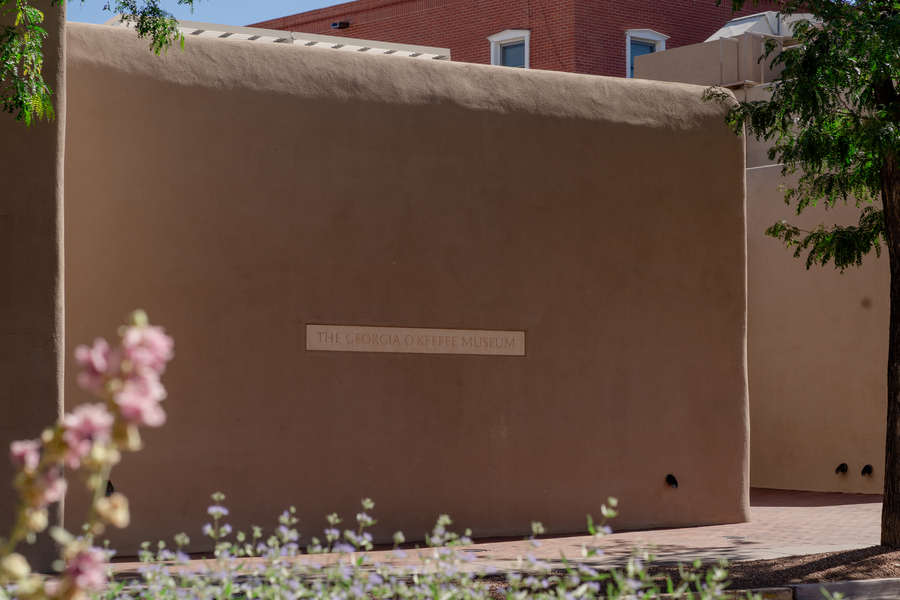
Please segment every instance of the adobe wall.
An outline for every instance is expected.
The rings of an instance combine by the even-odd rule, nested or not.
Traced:
[[[111,479],[132,501],[133,525],[112,539],[126,553],[139,542],[187,531],[198,550],[210,492],[224,491],[235,527],[272,526],[285,506],[296,505],[304,534],[320,534],[326,514],[337,511],[352,520],[361,497],[374,498],[379,540],[399,529],[418,540],[442,512],[479,536],[524,535],[538,519],[553,533],[585,531],[585,521],[610,494],[621,499],[617,528],[695,525],[745,521],[748,516],[748,420],[745,345],[746,291],[743,148],[722,122],[723,107],[699,101],[703,88],[189,37],[186,52],[154,58],[130,30],[70,23],[66,186],[68,351],[99,334],[112,338],[122,314],[141,306],[176,338],[176,356],[166,375],[168,424],[145,434],[146,450],[126,457]],[[525,333],[524,357],[306,350],[309,324],[485,330]],[[85,399],[67,369],[67,405]],[[677,491],[663,481],[670,472],[679,479]]]
[[[809,208],[799,217],[794,206],[787,206],[779,186],[796,180],[782,180],[780,165],[774,165],[767,155],[769,143],[745,135],[747,174],[748,280],[748,361],[751,426],[751,483],[754,487],[881,494],[883,490],[889,302],[889,268],[886,257],[866,256],[861,268],[850,267],[842,274],[830,266],[805,269],[805,258],[795,258],[780,241],[763,233],[774,223],[783,219],[808,231],[821,223],[851,225],[858,223],[860,209],[841,205],[826,212],[821,206]],[[634,62],[637,77],[661,81],[683,81],[707,85],[726,84],[734,72],[742,79],[771,81],[772,71],[754,64],[753,58],[761,53],[759,37],[745,34],[734,40],[721,40],[640,57]],[[771,87],[758,85],[733,92],[742,101],[768,100]],[[867,463],[875,469],[869,477],[860,474]],[[834,473],[840,463],[848,464],[847,474]],[[740,50],[729,55],[729,48]]]
[[[761,85],[778,78],[783,66],[772,64],[775,54],[761,63],[757,61],[764,51],[765,37],[758,34],[750,33],[731,38],[725,38],[641,56],[635,58],[635,78],[656,81],[687,83],[708,87],[713,85],[732,86],[737,82],[756,82],[749,86],[732,90],[738,101],[747,102],[766,100],[770,97],[770,85]],[[746,166],[750,168],[773,164],[767,154],[771,144],[764,140],[758,140],[754,137],[744,136]],[[782,38],[775,37],[777,48],[781,46]]]
[[[781,219],[809,231],[820,223],[849,225],[858,223],[860,209],[842,204],[826,212],[821,206],[808,209],[800,216],[784,202],[780,164],[747,169],[748,279],[748,336],[751,413],[751,484],[756,487],[865,493],[882,493],[883,483],[887,394],[886,381],[889,311],[889,269],[886,247],[882,258],[867,255],[861,268],[851,267],[842,274],[832,266],[805,268],[805,258],[795,258],[780,241],[764,234],[765,229]],[[874,466],[874,474],[863,477],[861,472],[866,463]],[[835,474],[835,468],[842,463],[849,465],[847,474]]]
[[[752,33],[747,33],[734,37],[725,37],[715,40],[635,57],[635,78],[657,81],[679,82],[707,86],[715,85],[734,86],[739,83],[752,82],[759,84],[771,82],[779,76],[783,65],[771,65],[780,50],[783,38]],[[765,51],[765,41],[770,38],[774,39],[776,46],[774,53],[764,61],[758,61]]]
[[[59,418],[62,405],[63,331],[63,274],[62,263],[63,157],[66,116],[65,81],[64,5],[51,8],[49,1],[36,1],[34,6],[45,13],[44,29],[49,33],[43,44],[44,80],[54,92],[55,121],[40,121],[28,128],[8,113],[0,113],[0,259],[0,418],[0,506],[0,536],[11,531],[17,496],[10,485],[14,470],[6,458],[11,441],[37,438],[45,427],[51,426]],[[29,556],[36,568],[47,570],[56,557],[54,543],[44,535],[37,546],[21,545],[17,550]],[[51,523],[57,520],[55,508],[51,513]]]

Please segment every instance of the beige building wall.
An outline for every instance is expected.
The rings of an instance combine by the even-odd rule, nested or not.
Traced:
[[[796,258],[780,241],[764,234],[765,229],[782,219],[808,231],[820,224],[856,225],[861,209],[842,205],[827,211],[820,207],[808,209],[800,216],[784,202],[780,164],[747,169],[748,227],[748,336],[751,413],[751,484],[758,487],[864,493],[882,493],[887,390],[886,376],[889,312],[889,267],[886,248],[884,257],[866,256],[861,268],[850,267],[842,274],[832,266],[805,268],[805,258]],[[849,465],[847,474],[835,474],[835,468],[842,463]],[[874,467],[873,475],[864,476],[860,473],[867,463]]]
[[[112,338],[122,314],[141,306],[176,338],[176,357],[166,374],[168,424],[145,434],[146,450],[126,457],[111,479],[132,501],[133,526],[113,536],[114,546],[131,553],[140,541],[189,532],[194,550],[211,546],[198,535],[212,491],[225,492],[235,527],[272,526],[282,509],[295,504],[304,535],[321,534],[325,515],[335,510],[352,520],[363,496],[376,500],[377,540],[399,529],[418,540],[442,512],[479,536],[524,535],[538,519],[553,533],[584,531],[586,518],[610,495],[621,499],[617,528],[695,525],[745,521],[749,512],[743,143],[722,125],[723,107],[699,101],[703,88],[189,37],[186,52],[154,58],[130,31],[70,23],[66,186],[68,351],[99,334]],[[308,324],[524,331],[525,356],[485,356],[306,351]],[[67,406],[86,398],[74,385],[74,368],[67,369]],[[84,509],[84,499],[75,496],[69,514]],[[670,472],[679,479],[677,491],[664,483]]]
[[[849,225],[858,223],[860,209],[842,205],[827,211],[821,207],[807,209],[801,217],[785,202],[779,187],[796,181],[782,179],[781,168],[768,158],[769,143],[745,136],[747,171],[748,307],[748,354],[751,418],[751,486],[772,488],[865,493],[880,493],[883,489],[886,395],[887,336],[889,313],[889,266],[886,258],[866,257],[862,268],[849,268],[842,274],[832,266],[805,268],[805,258],[796,258],[779,241],[763,234],[768,227],[782,219],[809,231],[820,223]],[[745,35],[738,38],[694,45],[637,58],[635,65],[636,77],[712,85],[729,85],[729,76],[722,77],[717,70],[753,64],[762,51],[761,38]],[[732,91],[742,102],[769,99],[771,86],[761,85],[777,74],[768,69],[753,71],[747,68],[747,84]],[[860,474],[867,463],[875,469],[870,477]],[[834,472],[842,462],[849,466],[846,475]],[[742,51],[732,57],[723,50],[736,47]]]
[[[63,154],[66,117],[65,80],[64,6],[51,7],[49,1],[38,1],[33,5],[45,13],[44,26],[48,33],[43,49],[44,59],[43,75],[47,84],[55,91],[54,103],[56,118],[53,122],[42,121],[30,127],[15,121],[9,113],[0,114],[0,231],[0,389],[0,445],[4,458],[0,462],[0,536],[11,530],[17,498],[10,484],[14,471],[6,457],[10,443],[15,440],[37,438],[44,428],[52,425],[61,415],[63,355],[63,270],[62,266]],[[35,546],[22,545],[18,550],[29,557],[37,568],[47,570],[56,556],[55,545],[46,536]]]
[[[777,78],[782,68],[779,64],[773,68],[772,63],[782,43],[782,38],[753,33],[747,33],[733,38],[725,37],[709,42],[680,47],[656,53],[635,57],[634,77],[640,79],[686,83],[707,86],[713,85],[732,86],[746,82],[759,84],[768,83]],[[764,51],[767,38],[776,42],[776,53],[763,61],[758,60]]]
[[[758,59],[764,51],[765,40],[772,36],[749,33],[733,38],[721,38],[715,41],[691,45],[641,56],[635,58],[635,78],[656,81],[687,83],[708,87],[713,85],[729,87],[738,100],[746,102],[767,99],[770,93],[768,84],[778,77],[782,67],[772,64],[775,54],[760,63]],[[745,136],[746,167],[753,167],[771,164],[766,154],[771,144]],[[776,50],[781,47],[782,39],[775,36]]]

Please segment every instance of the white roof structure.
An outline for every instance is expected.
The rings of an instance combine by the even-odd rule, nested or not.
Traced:
[[[755,33],[763,35],[777,36],[787,38],[792,37],[792,24],[800,20],[814,21],[812,15],[805,13],[799,13],[785,16],[773,11],[768,11],[730,20],[724,26],[704,42],[709,42],[724,38],[731,38],[747,33]]]
[[[185,36],[189,35],[268,43],[277,43],[301,45],[310,47],[425,59],[450,61],[450,50],[445,48],[410,45],[310,34],[306,33],[186,21],[179,21],[179,27]],[[134,21],[124,21],[121,13],[108,20],[104,25],[134,27]]]

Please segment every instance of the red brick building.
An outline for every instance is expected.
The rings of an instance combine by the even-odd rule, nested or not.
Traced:
[[[448,48],[454,61],[514,66],[608,76],[628,76],[632,54],[640,54],[702,42],[733,18],[728,0],[717,7],[714,0],[358,0],[260,23],[253,27],[319,34],[337,34],[343,37]],[[761,1],[738,13],[735,17],[778,8],[778,1]]]

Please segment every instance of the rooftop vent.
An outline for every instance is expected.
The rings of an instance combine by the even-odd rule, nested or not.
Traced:
[[[784,37],[788,38],[792,36],[792,24],[800,20],[814,21],[812,15],[805,13],[799,13],[791,15],[785,15],[772,11],[768,11],[730,20],[719,30],[704,42],[709,42],[724,38],[736,37],[746,33],[754,33],[765,35]]]

